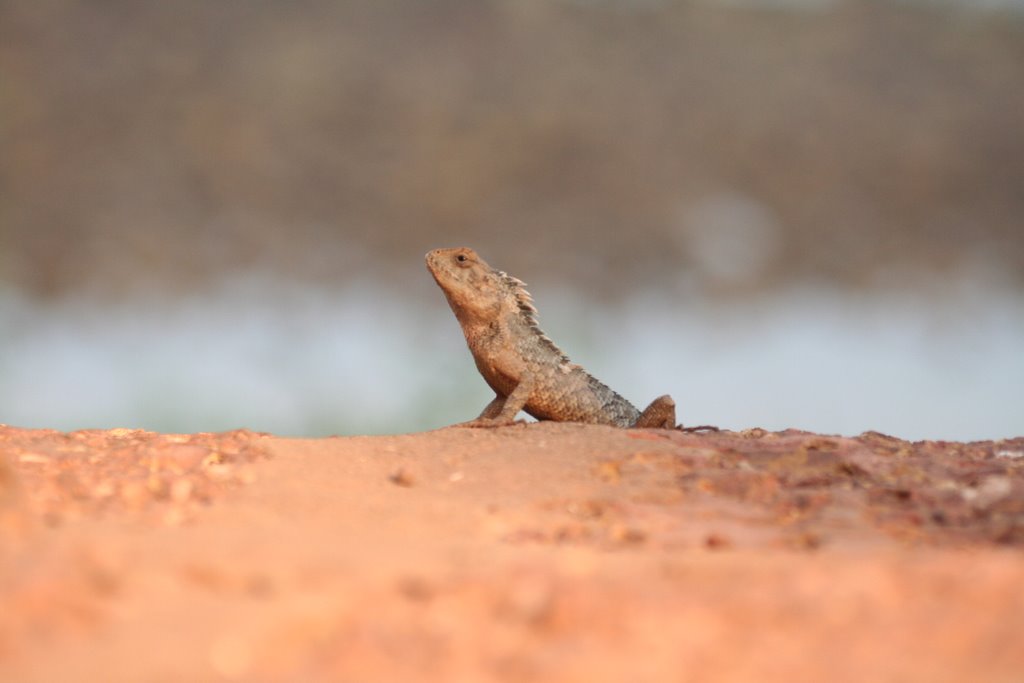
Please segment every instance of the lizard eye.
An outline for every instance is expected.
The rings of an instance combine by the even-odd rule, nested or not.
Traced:
[[[456,259],[459,263],[463,263],[467,261],[467,256],[464,254],[457,254]]]

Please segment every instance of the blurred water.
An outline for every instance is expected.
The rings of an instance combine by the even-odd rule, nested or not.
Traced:
[[[315,436],[337,433],[396,433],[432,428],[473,417],[491,396],[475,370],[453,317],[429,280],[391,294],[383,283],[365,280],[335,292],[304,289],[263,278],[233,280],[208,297],[158,305],[151,302],[106,304],[84,297],[43,305],[11,292],[0,294],[0,422],[21,426],[66,429],[124,426],[190,433],[244,427],[281,434]],[[1019,296],[990,287],[959,285],[941,296],[908,294],[856,297],[810,286],[756,302],[717,304],[656,295],[640,296],[611,308],[567,291],[535,288],[544,327],[575,360],[639,405],[664,392],[676,397],[681,421],[728,427],[800,428],[829,433],[853,434],[872,429],[908,438],[969,440],[1024,435],[1024,305]]]

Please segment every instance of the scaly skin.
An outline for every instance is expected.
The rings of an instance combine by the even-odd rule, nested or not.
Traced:
[[[532,300],[521,281],[492,268],[469,247],[431,250],[426,256],[427,267],[443,291],[461,326],[478,370],[497,395],[478,417],[462,426],[485,427],[512,424],[521,409],[540,420],[604,424],[619,427],[646,427],[675,428],[675,403],[668,394],[657,398],[641,413],[631,403],[573,363],[539,328]]]

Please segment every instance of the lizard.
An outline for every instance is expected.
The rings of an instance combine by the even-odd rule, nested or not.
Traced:
[[[457,425],[467,427],[495,427],[513,424],[519,412],[524,411],[540,420],[602,424],[627,428],[676,428],[674,400],[667,394],[655,399],[642,411],[572,361],[539,327],[536,308],[524,282],[492,267],[469,247],[433,249],[425,257],[427,268],[443,292],[461,327],[477,368],[496,395],[477,418]]]

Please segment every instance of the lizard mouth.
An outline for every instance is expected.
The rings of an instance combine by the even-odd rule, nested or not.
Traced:
[[[425,258],[425,262],[428,270],[436,279],[437,275],[436,250],[431,251],[426,253]]]
[[[439,263],[437,250],[428,252],[425,256],[425,260],[427,269],[436,283],[444,289],[442,281],[442,273],[444,273],[443,264]]]

